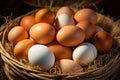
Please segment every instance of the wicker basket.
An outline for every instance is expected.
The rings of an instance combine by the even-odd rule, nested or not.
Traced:
[[[65,79],[74,80],[106,80],[112,76],[112,77],[115,76],[117,71],[120,66],[120,28],[119,21],[117,22],[115,22],[110,18],[101,14],[97,13],[98,17],[98,20],[97,25],[102,27],[105,31],[109,32],[113,38],[114,42],[113,43],[112,49],[109,52],[109,53],[103,55],[99,55],[96,60],[95,60],[91,63],[85,68],[85,72],[81,73],[57,73],[56,68],[56,67],[51,68],[48,72],[45,72],[38,70],[31,66],[26,64],[27,63],[23,60],[22,62],[14,58],[12,50],[13,50],[13,47],[11,43],[10,44],[7,38],[7,35],[10,29],[16,25],[19,25],[19,22],[22,17],[28,15],[34,15],[37,10],[34,10],[13,20],[11,20],[3,25],[1,26],[0,31],[0,50],[1,56],[4,62],[4,70],[7,76],[10,80],[36,80],[40,79],[45,80],[51,79],[52,80],[67,80]],[[51,9],[54,11],[58,9],[56,8]],[[74,8],[73,8],[73,10],[78,10]]]

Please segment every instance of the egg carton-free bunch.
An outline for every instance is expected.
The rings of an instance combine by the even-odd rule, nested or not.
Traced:
[[[10,55],[11,55],[18,61],[23,62],[25,61],[26,66],[32,66],[28,68],[34,69],[40,71],[56,74],[58,73],[69,74],[75,73],[76,74],[85,74],[83,73],[87,71],[84,69],[90,65],[88,64],[92,64],[98,57],[98,56],[109,55],[109,53],[112,48],[113,44],[113,39],[112,35],[103,28],[102,27],[97,25],[97,22],[99,22],[98,14],[96,12],[91,9],[87,8],[80,9],[76,11],[69,7],[68,8],[67,6],[56,9],[56,11],[45,8],[37,10],[34,14],[36,15],[26,15],[21,18],[20,19],[17,25],[11,27],[11,28],[8,32],[7,36],[8,38],[8,42],[13,45],[13,48]]]

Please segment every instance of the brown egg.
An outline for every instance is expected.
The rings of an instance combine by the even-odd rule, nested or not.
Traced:
[[[13,53],[14,51],[14,56],[19,60],[23,59],[27,59],[28,57],[28,52],[29,48],[35,44],[32,40],[28,39],[25,39],[20,41],[15,45],[14,49]]]
[[[30,36],[29,39],[35,42],[34,39],[33,40]]]
[[[56,18],[61,14],[66,14],[72,17],[73,18],[75,13],[74,12],[70,7],[65,6],[63,7],[62,7],[58,10],[56,14]]]
[[[28,32],[29,30],[35,23],[35,18],[32,16],[25,16],[21,19],[20,24],[20,25],[26,29]]]
[[[77,26],[83,30],[84,32],[85,30],[86,37],[85,35],[85,40],[89,40],[93,35],[95,33],[96,25],[94,25],[87,21],[82,21],[76,24],[76,26]]]
[[[93,37],[92,41],[93,43],[96,47],[98,51],[98,52],[103,53],[109,52],[112,47],[113,42],[112,38],[110,34],[104,31],[100,31],[96,33]]]
[[[54,20],[55,20],[55,16],[54,12],[53,12],[50,10],[46,8],[42,8],[44,9],[40,9],[40,10],[36,12],[35,17],[35,19],[36,23],[43,22],[51,24],[53,24]]]
[[[68,47],[63,46],[56,42],[53,42],[47,45],[53,53],[54,53],[55,57],[56,60],[65,59],[71,59],[72,57],[72,49]]]
[[[9,31],[8,36],[8,40],[13,43],[15,44],[19,41],[25,39],[29,38],[28,37],[28,32],[25,30],[26,29],[20,26],[16,26],[14,27]]]
[[[83,68],[78,64],[72,60],[68,59],[62,59],[58,61],[57,60],[55,64],[61,73],[82,73],[83,72]]]
[[[85,38],[85,32],[81,29],[78,27],[74,25],[69,25],[65,26],[58,31],[57,34],[57,41],[61,44],[65,46],[69,46],[70,47],[75,46],[83,42]]]
[[[56,32],[53,26],[47,23],[38,23],[34,25],[33,25],[30,30],[29,33],[30,33],[30,37],[37,43],[43,44],[47,44],[53,41],[55,37],[56,33]]]
[[[97,20],[97,16],[95,12],[91,9],[87,8],[83,8],[85,9],[81,9],[76,12],[74,16],[74,19],[78,22],[85,20],[86,20],[93,24],[96,24]]]

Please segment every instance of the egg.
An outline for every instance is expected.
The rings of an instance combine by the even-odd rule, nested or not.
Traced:
[[[47,44],[53,41],[55,37],[56,33],[56,32],[53,26],[47,23],[38,23],[34,25],[33,25],[30,30],[29,33],[30,33],[30,37],[37,43],[43,44]]]
[[[94,25],[87,21],[82,21],[78,23],[75,25],[81,28],[81,29],[85,31],[86,37],[85,35],[85,40],[89,40],[93,35],[95,33],[96,25]]]
[[[28,52],[29,48],[35,44],[32,40],[28,39],[26,39],[19,41],[15,46],[13,52],[15,57],[19,60],[24,59],[28,59]]]
[[[88,42],[85,42],[81,44],[74,49],[73,54],[72,56],[74,61],[83,66],[85,66],[89,64],[91,62],[96,59],[97,55],[97,51],[96,47],[92,44]]]
[[[31,37],[29,39],[35,42]]]
[[[31,27],[35,24],[35,18],[32,16],[25,16],[21,19],[20,24],[20,26],[24,27],[27,31],[29,31]]]
[[[66,47],[62,45],[61,45],[57,42],[53,42],[48,44],[47,45],[53,53],[54,53],[55,57],[56,60],[65,59],[71,59],[72,57],[72,49],[68,47]]]
[[[65,26],[58,31],[56,36],[57,40],[60,44],[65,46],[72,47],[77,45],[83,42],[85,38],[85,32],[81,29],[78,27],[74,25],[68,25],[66,26]]]
[[[58,30],[63,27],[67,25],[74,25],[75,23],[72,17],[67,14],[60,14],[55,21],[56,22],[55,26],[56,30]]]
[[[55,20],[55,16],[54,11],[53,13],[50,9],[44,8],[39,10],[35,13],[35,19],[36,23],[43,22],[51,24],[53,24],[54,20]]]
[[[57,61],[56,60],[55,66],[57,66],[61,73],[82,73],[83,72],[83,68],[78,64],[72,60],[68,59],[62,59]]]
[[[61,14],[66,14],[72,17],[73,18],[75,13],[70,7],[66,6],[62,7],[58,10],[56,14],[56,18]]]
[[[53,53],[47,46],[39,44],[35,44],[37,45],[34,45],[29,49],[28,54],[28,59],[31,64],[36,66],[37,65],[42,69],[40,70],[44,70],[44,71],[48,70],[53,66],[55,62],[55,58]]]
[[[77,22],[78,22],[86,20],[93,24],[96,24],[97,20],[97,14],[95,13],[96,12],[91,9],[87,8],[84,8],[79,10],[75,13],[74,18]]]
[[[100,31],[104,31],[104,29],[99,26],[96,26],[95,33]]]
[[[113,41],[112,37],[111,36],[108,32],[104,31],[100,31],[96,33],[93,37],[92,42],[96,47],[99,53],[101,54],[109,52],[112,47]]]
[[[8,36],[8,40],[12,43],[14,43],[14,45],[21,40],[29,38],[28,37],[28,33],[25,28],[24,28],[20,26],[15,26],[9,31]]]

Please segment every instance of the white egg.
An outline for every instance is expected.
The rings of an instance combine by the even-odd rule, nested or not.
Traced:
[[[35,65],[39,65],[42,70],[48,70],[53,66],[55,62],[55,58],[54,55],[48,47],[43,45],[37,44],[35,45],[34,45],[29,49],[28,54],[28,60],[29,60],[31,64]]]
[[[68,25],[74,25],[75,23],[72,17],[67,14],[61,14],[57,17],[57,21],[59,25],[59,27],[62,27]]]
[[[75,61],[79,64],[83,66],[88,65],[88,63],[92,62],[97,56],[97,51],[96,47],[92,44],[88,42],[86,42],[79,45],[79,46],[74,49],[73,54],[72,56],[74,61]]]

